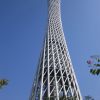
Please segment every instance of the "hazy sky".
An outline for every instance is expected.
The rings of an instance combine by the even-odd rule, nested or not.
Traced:
[[[7,78],[9,81],[9,85],[0,90],[0,100],[28,100],[31,90],[32,84],[36,70],[40,53],[41,50],[43,45],[43,40],[47,27],[47,0],[0,0],[0,79],[3,78]],[[67,43],[74,68],[79,85],[82,95],[82,96],[89,95],[90,95],[96,99],[94,100],[100,100],[100,76],[94,76],[89,73],[89,68],[86,63],[87,59],[92,55],[99,54],[100,56],[100,45],[99,47],[100,41],[100,0],[61,0],[62,20],[65,36]]]

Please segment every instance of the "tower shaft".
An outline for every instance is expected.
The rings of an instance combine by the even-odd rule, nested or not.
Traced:
[[[48,28],[47,33],[45,37],[43,49],[40,57],[39,64],[37,70],[36,76],[34,80],[31,96],[30,95],[30,100],[82,100],[82,99],[78,85],[73,68],[71,60],[69,54],[63,31],[61,19],[60,4],[60,0],[48,0]],[[64,99],[65,98],[67,99]]]

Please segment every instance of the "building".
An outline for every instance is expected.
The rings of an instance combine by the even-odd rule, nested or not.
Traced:
[[[48,0],[48,28],[47,33],[45,37],[43,49],[41,54],[37,70],[35,79],[34,80],[32,89],[30,99],[28,100],[82,100],[81,94],[79,88],[75,75],[71,61],[67,46],[65,39],[63,30],[62,25],[61,19],[60,4],[61,1],[59,0]]]

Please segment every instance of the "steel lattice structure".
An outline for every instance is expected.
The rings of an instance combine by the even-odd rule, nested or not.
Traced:
[[[34,80],[32,90],[31,95],[29,100],[82,100],[82,99],[77,81],[75,75],[71,61],[66,43],[62,26],[61,18],[60,5],[60,0],[48,0],[48,28],[47,33],[45,37],[43,49],[40,57],[39,64],[37,70],[36,76]],[[60,99],[62,98],[67,98],[65,99]]]

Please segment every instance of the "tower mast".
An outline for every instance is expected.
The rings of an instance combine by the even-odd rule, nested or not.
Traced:
[[[48,0],[48,26],[47,35],[46,33],[43,49],[40,57],[39,64],[37,70],[36,76],[33,83],[33,86],[30,98],[29,100],[61,100],[61,98],[63,98],[62,100],[82,100],[81,94],[79,88],[75,75],[70,57],[65,39],[65,38],[62,26],[61,17],[60,4],[60,0]],[[64,99],[65,98],[67,99]]]

